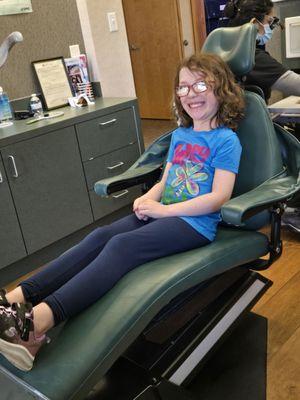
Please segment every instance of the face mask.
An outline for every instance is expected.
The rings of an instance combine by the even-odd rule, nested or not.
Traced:
[[[269,24],[262,25],[264,28],[265,33],[263,35],[259,34],[257,36],[257,40],[259,41],[259,45],[264,45],[271,39],[273,32],[273,30],[271,29]]]

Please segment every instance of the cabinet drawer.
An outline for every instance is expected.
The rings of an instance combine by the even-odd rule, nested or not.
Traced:
[[[76,125],[76,129],[82,157],[82,161],[86,161],[97,156],[108,153],[126,146],[131,143],[137,141],[137,137],[135,121],[133,110],[131,107],[126,109],[109,114],[100,118],[93,119]]]
[[[102,197],[98,196],[95,192],[91,191],[89,192],[94,216],[94,219],[97,220],[104,216],[109,214],[116,210],[117,210],[133,202],[137,197],[141,196],[142,192],[140,186],[136,186],[125,190],[120,191],[106,197]]]
[[[94,184],[99,180],[117,175],[122,173],[128,169],[138,158],[140,154],[138,144],[134,143],[133,145],[127,147],[102,156],[96,158],[90,161],[84,162],[84,167],[88,188],[93,191]]]

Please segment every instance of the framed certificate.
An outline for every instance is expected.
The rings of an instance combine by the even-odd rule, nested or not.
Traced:
[[[36,61],[32,62],[33,67],[38,80],[45,105],[48,111],[49,110],[57,108],[64,106],[68,104],[68,98],[73,96],[63,57],[59,57],[51,59]]]

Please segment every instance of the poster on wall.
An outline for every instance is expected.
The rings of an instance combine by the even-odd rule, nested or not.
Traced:
[[[29,13],[33,11],[32,8],[32,4],[31,0],[0,0],[0,15],[9,15],[16,14]]]

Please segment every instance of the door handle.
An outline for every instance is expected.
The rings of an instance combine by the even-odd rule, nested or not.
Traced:
[[[124,165],[124,161],[123,163],[122,161],[112,166],[107,167],[108,170],[112,170],[121,166]]]
[[[117,195],[113,195],[112,197],[116,199],[121,197],[125,195],[129,192],[126,188],[124,191]]]
[[[137,46],[133,44],[130,44],[129,47],[129,49],[133,51],[140,50],[140,47]]]
[[[0,172],[0,184],[3,183],[3,177],[1,171]]]
[[[15,160],[14,156],[10,155],[9,154],[8,159],[11,161],[13,169],[13,174],[11,175],[15,178],[18,178],[19,176],[17,169]]]
[[[115,117],[114,119],[112,119],[108,121],[100,123],[99,122],[99,126],[103,126],[110,125],[114,124],[117,120]]]

